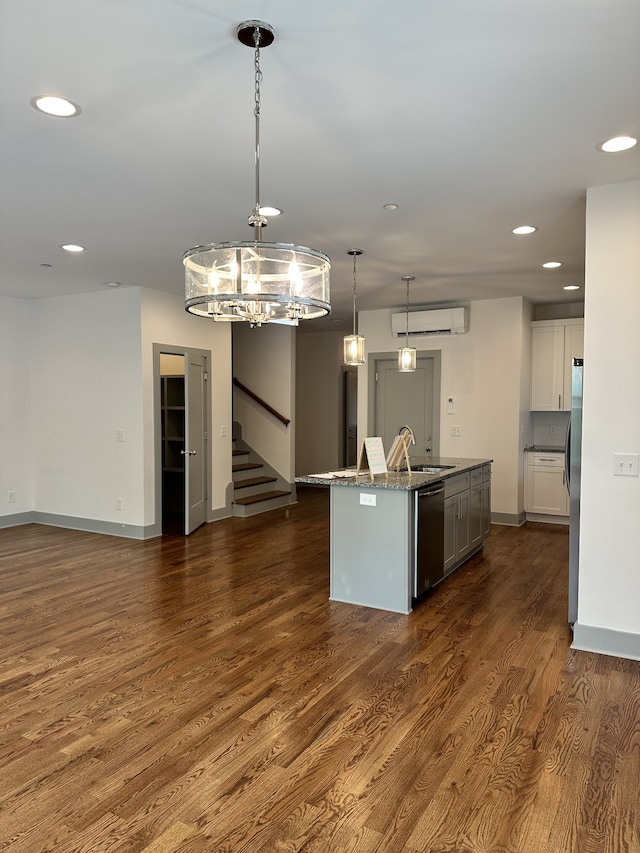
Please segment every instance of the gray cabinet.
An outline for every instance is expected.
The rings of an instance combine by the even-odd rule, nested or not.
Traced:
[[[445,479],[444,524],[444,570],[445,574],[457,566],[471,550],[470,527],[470,479],[469,472]]]
[[[489,536],[491,531],[491,469],[490,465],[484,465],[482,469],[483,473],[482,494],[481,522],[482,526],[483,540]]]
[[[444,574],[452,571],[470,555],[481,548],[484,540],[490,532],[491,466],[487,464],[471,471],[445,480],[444,527]]]

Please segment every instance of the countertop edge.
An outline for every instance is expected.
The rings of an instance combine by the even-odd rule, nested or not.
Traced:
[[[431,474],[423,472],[401,473],[391,472],[381,475],[375,475],[372,479],[369,473],[365,471],[354,477],[338,477],[306,475],[295,477],[294,482],[299,485],[340,486],[363,488],[376,488],[409,491],[413,491],[431,483],[442,481],[492,463],[494,459],[473,459],[441,457],[426,460],[421,463],[416,459],[415,464],[451,465],[452,467],[443,471]]]

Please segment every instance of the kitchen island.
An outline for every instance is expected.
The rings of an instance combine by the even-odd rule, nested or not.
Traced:
[[[490,490],[491,460],[455,458],[411,458],[412,472],[392,472],[372,477],[368,471],[357,473],[353,469],[296,477],[296,483],[330,487],[330,596],[332,600],[408,614],[422,594],[457,568],[480,549],[490,529]],[[439,493],[441,502],[438,510],[429,509],[425,517],[423,496]],[[428,573],[423,570],[426,563],[431,563]]]

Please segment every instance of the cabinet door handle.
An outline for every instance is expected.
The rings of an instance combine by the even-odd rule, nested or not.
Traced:
[[[561,394],[559,394],[558,397],[558,408],[560,411],[561,407]]]

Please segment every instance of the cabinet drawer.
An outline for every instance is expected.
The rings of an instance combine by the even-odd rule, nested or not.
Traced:
[[[534,466],[555,467],[564,468],[565,460],[564,452],[554,453],[529,452],[527,455],[528,457],[528,466]]]
[[[485,464],[482,469],[483,481],[486,482],[490,481],[491,477],[491,465],[489,464]]]
[[[445,491],[445,498],[457,494],[462,491],[469,489],[470,480],[469,471],[465,473],[461,474],[445,479],[444,483]]]
[[[476,468],[469,472],[470,476],[470,486],[475,486],[481,484],[483,479],[483,468]]]

